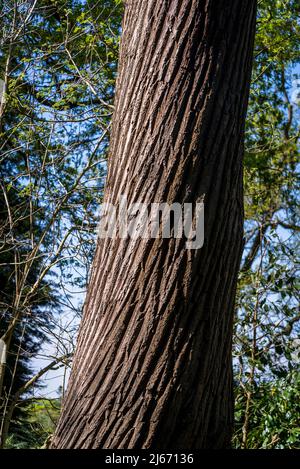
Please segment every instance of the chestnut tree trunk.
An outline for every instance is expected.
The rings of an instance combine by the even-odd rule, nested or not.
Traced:
[[[225,448],[230,446],[233,422],[233,394],[231,352],[233,314],[237,279],[243,243],[243,141],[255,32],[256,0],[127,0],[125,10],[105,200],[117,204],[120,196],[125,195],[129,202],[196,203],[205,193],[205,241],[202,249],[188,250],[184,239],[101,239],[98,243],[69,385],[60,420],[52,444],[52,448],[132,448],[177,449]]]

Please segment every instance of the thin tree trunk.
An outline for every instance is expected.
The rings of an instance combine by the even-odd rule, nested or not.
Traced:
[[[120,195],[127,195],[128,203],[139,202],[195,203],[205,193],[205,243],[201,250],[186,250],[184,239],[169,239],[131,240],[111,239],[101,240],[98,244],[71,377],[60,421],[52,444],[53,448],[224,448],[230,445],[233,421],[231,345],[234,298],[243,241],[243,217],[242,162],[244,126],[249,88],[255,27],[256,4],[254,0],[139,0],[126,2],[113,128],[105,200],[116,204]]]

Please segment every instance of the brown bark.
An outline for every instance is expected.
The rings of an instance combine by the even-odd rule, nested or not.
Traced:
[[[186,250],[184,239],[121,240],[101,240],[98,244],[71,377],[60,421],[51,446],[59,448],[221,448],[230,446],[233,416],[231,353],[233,306],[243,238],[242,154],[244,125],[250,80],[256,9],[255,0],[140,0],[127,2],[125,13],[107,184],[104,198],[114,204],[122,193],[130,202],[195,202],[205,193],[205,244],[201,250]]]

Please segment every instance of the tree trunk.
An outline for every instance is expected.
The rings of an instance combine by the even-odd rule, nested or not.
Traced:
[[[52,444],[52,448],[136,448],[175,449],[222,448],[230,446],[233,422],[232,372],[231,353],[233,312],[237,278],[243,242],[243,212],[242,163],[244,127],[250,81],[256,11],[256,0],[130,0],[126,4],[105,200],[116,204],[120,195],[127,195],[128,203],[139,202],[195,203],[205,193],[205,241],[202,249],[187,250],[184,239],[104,239],[98,243],[70,381],[59,424]]]

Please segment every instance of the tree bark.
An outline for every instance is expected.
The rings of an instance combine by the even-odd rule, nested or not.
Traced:
[[[235,293],[243,242],[243,176],[242,165],[244,128],[249,88],[255,30],[256,0],[135,0],[126,3],[105,200],[116,204],[120,195],[127,195],[128,203],[139,202],[195,203],[205,193],[205,243],[201,250],[186,250],[184,239],[160,239],[140,240],[104,239],[98,243],[71,376],[59,424],[53,439],[52,448],[136,448],[175,449],[225,448],[230,446],[233,422],[232,372],[231,355],[232,328]]]

